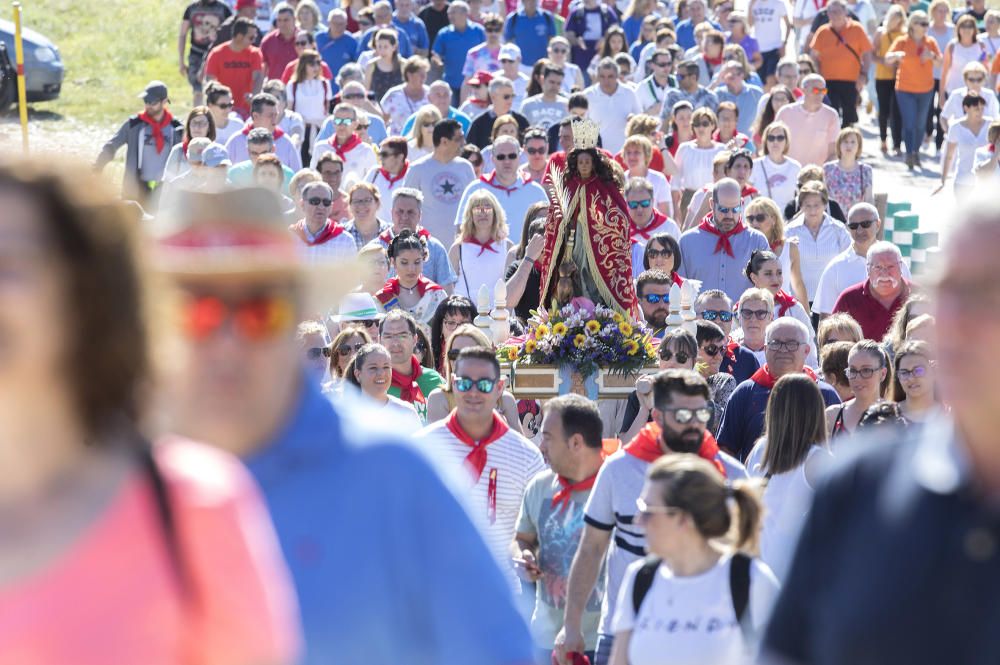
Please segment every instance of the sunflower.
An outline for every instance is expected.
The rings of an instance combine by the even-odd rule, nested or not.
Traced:
[[[539,339],[548,336],[550,331],[546,324],[540,324],[535,331],[535,337]]]
[[[565,323],[561,322],[557,322],[552,329],[552,333],[557,336],[562,336],[567,333],[568,329]]]
[[[586,323],[586,330],[592,334],[597,334],[601,329],[601,324],[596,320],[591,320]]]
[[[534,353],[537,347],[537,343],[536,343],[535,339],[528,339],[524,345],[524,351],[526,354],[530,354]]]
[[[513,362],[517,360],[519,355],[518,348],[515,346],[511,346],[507,348],[507,357],[509,361]]]
[[[587,338],[584,334],[577,334],[574,339],[574,346],[579,349],[582,349],[585,343]]]
[[[612,317],[612,318],[615,323],[621,325],[619,324],[625,323],[625,320],[623,316],[619,313],[614,313]]]
[[[630,337],[632,335],[633,331],[632,325],[624,321],[619,324],[618,328],[622,335],[626,337]]]
[[[647,343],[645,346],[646,355],[649,357],[656,357],[656,350],[651,343]]]
[[[636,355],[640,349],[640,345],[637,341],[633,340],[629,340],[625,342],[624,347],[626,349],[627,355],[632,356]]]

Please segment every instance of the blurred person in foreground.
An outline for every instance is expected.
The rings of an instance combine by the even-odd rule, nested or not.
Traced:
[[[305,664],[350,663],[518,664],[531,662],[531,641],[496,564],[466,513],[419,453],[392,431],[400,431],[384,413],[374,415],[345,395],[335,408],[303,370],[295,334],[295,323],[333,305],[357,280],[352,264],[336,260],[306,264],[282,220],[274,194],[263,190],[249,189],[212,194],[195,193],[158,221],[155,255],[160,270],[174,282],[181,325],[171,361],[173,372],[164,401],[170,420],[182,432],[198,435],[240,456],[262,487],[299,595],[305,638]]]
[[[250,665],[292,663],[298,649],[298,627],[291,585],[263,499],[246,469],[228,453],[174,436],[155,436],[147,426],[154,366],[150,345],[156,326],[150,306],[156,301],[137,250],[136,219],[87,170],[65,164],[58,171],[39,161],[0,164],[0,448],[0,660],[6,663],[105,665],[111,663],[209,663]]]
[[[993,350],[1000,341],[1000,287],[995,279],[995,248],[1000,241],[1000,203],[984,194],[973,196],[956,214],[931,286],[938,331],[939,387],[952,412],[904,432],[877,427],[871,435],[888,443],[865,442],[860,453],[820,483],[793,562],[764,642],[767,663],[994,663],[1000,654],[995,628],[1000,610],[994,600],[1000,592],[1000,515],[996,509],[1000,486],[1000,451],[996,433],[1000,427],[1000,393]]]

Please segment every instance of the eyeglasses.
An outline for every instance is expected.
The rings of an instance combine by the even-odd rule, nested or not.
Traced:
[[[296,46],[308,46],[310,42],[306,41],[295,41],[294,44]]]
[[[809,88],[810,92],[815,95],[826,95],[829,90],[825,87],[814,87]]]
[[[786,341],[778,340],[772,340],[767,343],[767,348],[772,351],[782,351],[795,352],[802,346],[806,346],[806,343],[793,340]]]
[[[342,95],[344,99],[361,99],[365,98],[365,93],[346,93]]]
[[[314,361],[324,357],[328,358],[331,357],[331,351],[330,347],[314,347],[306,350],[306,355],[308,359]]]
[[[754,223],[760,223],[765,221],[769,217],[766,213],[759,214],[749,214],[744,216],[749,222]]]
[[[333,202],[332,199],[326,198],[316,197],[311,197],[305,201],[310,205],[314,206],[331,207]]]
[[[711,127],[713,126],[713,123],[709,121],[700,121],[696,122],[692,122],[692,126],[696,128]]]
[[[854,232],[860,228],[867,229],[871,228],[876,222],[874,220],[861,220],[863,221],[851,222],[847,223],[847,228]]]
[[[374,204],[374,199],[370,197],[366,198],[360,199],[354,199],[350,201],[350,205],[358,206],[361,205],[369,205]]]
[[[735,214],[740,212],[743,206],[741,204],[731,207],[726,207],[720,205],[716,206],[716,211],[722,214],[727,214],[731,213]]]
[[[628,205],[631,210],[635,210],[641,207],[645,209],[650,207],[652,203],[651,199],[647,198],[642,200],[632,201],[628,201]]]
[[[896,263],[891,265],[881,265],[869,264],[868,267],[869,271],[875,274],[891,274],[899,269],[899,265],[900,264]]]
[[[724,353],[726,349],[726,345],[707,344],[700,349],[707,355],[711,357]]]
[[[919,365],[910,370],[904,369],[900,369],[896,371],[897,377],[901,380],[906,380],[910,378],[921,378],[926,375],[927,369],[925,366]]]
[[[673,63],[669,61],[655,61],[654,60],[653,65],[659,67],[667,67],[669,66]]]
[[[878,371],[883,368],[872,368],[868,367],[864,368],[858,368],[848,367],[845,371],[846,378],[853,379],[858,378],[869,379]]]
[[[755,318],[759,321],[763,321],[766,320],[774,314],[771,311],[766,309],[760,310],[740,309],[740,315],[743,320],[749,321]]]
[[[474,379],[466,377],[455,376],[453,380],[453,386],[457,391],[462,393],[469,392],[474,386],[480,393],[489,394],[494,390],[497,380],[484,378],[482,379]]]
[[[686,365],[691,358],[689,354],[682,352],[675,353],[667,349],[661,348],[659,354],[660,359],[668,362],[675,358],[678,364]]]
[[[982,83],[984,82],[984,78],[980,76],[973,77],[971,76],[966,78],[966,81],[970,83]]]
[[[333,123],[336,125],[348,125],[355,121],[355,118],[334,118]]]
[[[484,31],[487,33],[499,34],[502,30],[500,29],[492,28],[488,28]]]
[[[798,72],[799,76],[804,76],[808,75],[812,73],[812,71],[808,69],[799,69]]]
[[[768,135],[766,140],[769,142],[782,142],[786,140],[785,135],[781,134],[772,134]]]
[[[675,515],[683,511],[676,508],[664,506],[650,506],[641,498],[636,498],[636,505],[638,514],[647,517],[657,514],[664,514],[670,516]]]
[[[386,159],[400,155],[401,153],[397,152],[387,151],[381,151],[379,154],[380,158]]]
[[[569,50],[565,48],[553,48],[552,47],[551,52],[555,54],[565,54],[569,52]]]
[[[294,322],[294,304],[289,298],[278,295],[260,295],[248,297],[235,302],[227,302],[214,296],[193,296],[183,305],[181,313],[183,330],[189,338],[196,340],[204,340],[217,333],[231,320],[238,335],[249,341],[260,341],[273,338],[279,334],[289,330]]]
[[[929,27],[929,22],[919,21],[915,22],[914,21],[914,25],[922,27]]]
[[[222,109],[227,110],[233,108],[234,104],[231,102],[227,102],[229,103],[218,103],[214,105]]]
[[[344,322],[355,325],[361,325],[367,329],[377,329],[378,325],[378,320],[353,320],[355,321]],[[382,267],[386,267],[384,263]]]
[[[665,413],[671,413],[676,421],[680,424],[687,424],[696,418],[701,423],[706,423],[711,419],[712,409],[708,406],[695,409],[684,408],[680,407],[671,409],[660,409]]]
[[[718,319],[723,322],[730,322],[734,317],[733,311],[725,310],[704,310],[701,314],[702,318],[707,321],[714,321]]]
[[[494,154],[494,160],[497,161],[516,160],[520,156],[516,153],[509,153],[505,154]]]
[[[669,303],[669,294],[658,294],[650,293],[643,296],[647,303],[653,304],[657,304],[661,302]]]
[[[547,153],[547,148],[534,148],[528,147],[530,148],[526,148],[526,152],[530,155],[543,155]]]
[[[672,257],[673,255],[672,251],[669,249],[658,250],[654,249],[648,249],[646,254],[649,259],[654,260],[656,259]]]

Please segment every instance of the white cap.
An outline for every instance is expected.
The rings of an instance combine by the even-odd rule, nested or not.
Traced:
[[[516,44],[509,43],[501,46],[499,53],[498,60],[502,62],[503,60],[520,61],[522,57],[521,50]]]

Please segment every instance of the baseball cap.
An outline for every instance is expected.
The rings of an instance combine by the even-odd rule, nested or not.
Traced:
[[[520,48],[515,44],[508,43],[501,46],[499,53],[498,60],[502,62],[505,60],[516,61],[520,60],[522,56]]]
[[[203,166],[213,168],[220,166],[231,166],[232,164],[228,156],[226,149],[221,145],[217,143],[213,143],[204,149],[201,156],[201,162]]]
[[[256,0],[237,0],[234,8],[238,11],[238,10],[250,7],[254,7],[256,8],[260,7],[260,3]]]
[[[475,86],[489,84],[492,80],[493,76],[489,73],[484,71],[478,71],[471,76],[468,81],[468,85]]]
[[[166,85],[162,81],[155,80],[150,82],[138,96],[145,103],[150,104],[162,101],[168,101],[168,90]]]

